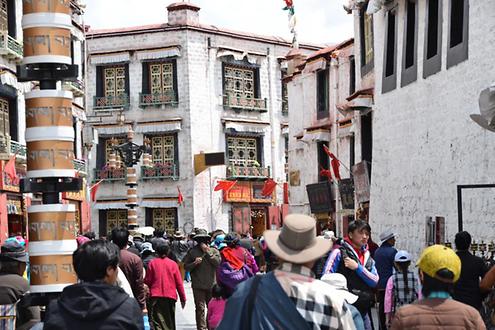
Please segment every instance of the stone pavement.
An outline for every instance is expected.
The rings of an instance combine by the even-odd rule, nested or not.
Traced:
[[[196,328],[195,315],[195,311],[193,295],[191,285],[191,283],[184,282],[184,286],[187,298],[186,305],[184,309],[181,308],[180,303],[176,303],[176,322],[177,330],[195,330]]]
[[[176,322],[177,330],[196,330],[195,313],[194,301],[193,296],[191,285],[190,283],[184,282],[184,285],[187,299],[186,306],[183,310],[178,302],[176,305]],[[372,311],[373,315],[373,319],[375,326],[375,330],[378,330],[378,324],[377,309],[373,307]]]

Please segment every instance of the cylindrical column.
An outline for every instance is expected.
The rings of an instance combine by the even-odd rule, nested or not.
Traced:
[[[137,178],[136,169],[133,167],[128,167],[127,170],[127,178],[126,185],[131,186],[133,186],[137,185]]]
[[[137,219],[137,210],[134,208],[129,208],[128,211],[128,227],[132,228],[138,226]]]

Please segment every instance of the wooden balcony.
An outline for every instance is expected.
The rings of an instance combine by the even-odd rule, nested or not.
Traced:
[[[129,96],[126,94],[115,96],[94,96],[94,100],[93,111],[114,111],[127,110],[129,107]]]
[[[229,95],[225,95],[223,98],[223,104],[224,108],[231,109],[243,110],[259,112],[267,112],[267,98],[262,99],[254,98],[240,97]]]
[[[147,167],[141,166],[141,180],[161,180],[165,179],[178,180],[178,170],[176,164],[166,164],[162,165],[155,165],[151,167]]]
[[[4,55],[9,59],[14,61],[19,62],[23,59],[23,46],[22,42],[18,41],[10,36],[9,36],[7,31],[0,31],[0,55]]]
[[[94,169],[93,181],[96,182],[101,180],[108,181],[118,181],[125,180],[126,178],[126,172],[125,168],[117,168],[113,169],[109,168],[105,168],[107,169]]]
[[[163,93],[147,94],[139,93],[139,108],[143,108],[158,106],[167,105],[177,106],[178,102],[176,93],[172,90]]]
[[[270,177],[270,167],[243,166],[229,165],[227,168],[227,173],[226,177],[229,179],[264,179]]]

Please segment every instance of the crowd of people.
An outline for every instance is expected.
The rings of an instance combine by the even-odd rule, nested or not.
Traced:
[[[495,313],[495,268],[470,252],[471,236],[466,231],[457,233],[455,240],[456,251],[442,245],[434,245],[424,249],[415,264],[409,251],[395,249],[397,235],[391,231],[380,233],[380,246],[373,252],[369,248],[371,229],[367,221],[357,220],[350,223],[345,237],[339,239],[329,230],[318,237],[314,218],[300,214],[286,216],[281,230],[266,230],[261,238],[218,230],[210,233],[197,227],[187,237],[179,231],[171,236],[157,230],[151,238],[121,228],[114,229],[108,237],[97,239],[92,232],[77,237],[78,248],[73,254],[73,266],[79,280],[77,284],[68,286],[44,308],[36,307],[26,299],[29,288],[29,272],[26,242],[20,237],[7,239],[1,247],[0,260],[0,329],[174,329],[177,301],[183,309],[187,302],[184,283],[191,282],[197,330],[265,329],[494,329]],[[372,308],[378,303],[378,320],[373,320]]]

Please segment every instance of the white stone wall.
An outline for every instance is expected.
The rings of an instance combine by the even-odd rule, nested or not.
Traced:
[[[213,167],[194,177],[193,169],[193,155],[202,152],[224,152],[226,147],[224,128],[222,118],[261,120],[269,123],[263,138],[263,154],[264,166],[270,166],[275,179],[282,182],[285,177],[284,170],[284,141],[281,131],[281,123],[288,120],[281,113],[281,94],[280,65],[276,59],[288,53],[289,48],[260,41],[239,39],[234,37],[217,35],[199,31],[179,30],[134,35],[99,38],[88,37],[89,53],[96,53],[177,45],[181,46],[181,55],[177,59],[179,104],[177,108],[167,106],[163,109],[143,110],[138,108],[138,95],[142,88],[141,76],[142,67],[134,52],[131,52],[130,79],[131,107],[125,114],[127,121],[158,120],[177,117],[182,118],[182,129],[178,134],[180,181],[155,181],[139,182],[138,191],[139,198],[156,194],[177,197],[177,184],[185,197],[185,207],[178,207],[179,226],[183,226],[186,222],[191,222],[197,227],[202,227],[212,230],[218,228],[229,230],[231,204],[223,202],[221,192],[212,192],[217,180],[226,177],[226,166]],[[228,47],[262,54],[257,57],[260,67],[260,77],[261,97],[268,99],[269,112],[263,113],[242,111],[238,113],[223,108],[222,61],[217,56],[220,47]],[[126,192],[123,183],[104,183],[98,191],[98,198],[125,198]],[[87,101],[90,108],[93,104],[93,98],[96,93],[96,66],[88,62],[87,91]],[[92,209],[93,229],[98,232],[98,210]],[[93,148],[90,169],[94,168],[96,163],[96,148]],[[144,210],[138,210],[138,222],[144,226]],[[282,204],[282,192],[279,188],[277,203]],[[141,143],[142,136],[136,133],[136,143]],[[115,122],[115,117],[109,120]]]
[[[495,3],[491,1],[470,1],[469,30],[469,59],[447,70],[446,65],[449,1],[444,1],[443,12],[442,70],[426,79],[422,79],[425,29],[425,2],[420,1],[418,39],[418,80],[403,88],[398,87],[389,93],[381,94],[381,82],[383,63],[384,10],[374,15],[375,40],[375,59],[376,84],[373,137],[373,163],[370,220],[375,233],[390,228],[399,233],[398,246],[417,255],[425,245],[425,217],[445,216],[446,224],[446,239],[451,241],[458,230],[456,186],[462,184],[475,184],[494,183],[495,172],[493,152],[495,147],[495,137],[492,132],[483,129],[470,119],[469,115],[475,113],[479,114],[478,101],[480,91],[493,82],[495,77],[495,67],[493,63],[495,48]],[[464,229],[473,233],[473,239],[491,241],[494,237],[493,219],[495,214],[493,189],[468,190],[464,194]],[[399,13],[398,50],[398,68],[401,68],[402,51],[404,2],[400,1]],[[397,79],[399,87],[401,74],[399,69]]]

